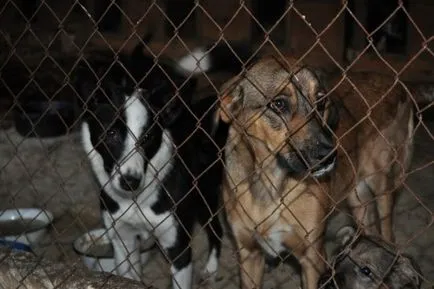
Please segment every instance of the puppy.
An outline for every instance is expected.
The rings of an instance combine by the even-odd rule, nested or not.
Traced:
[[[349,226],[344,226],[336,233],[336,242],[338,247],[333,255],[333,262],[332,269],[329,270],[321,277],[318,288],[331,289],[337,288],[344,289],[374,289],[378,288],[401,289],[418,289],[421,285],[421,275],[419,267],[410,257],[399,254],[397,250],[390,244],[374,236],[358,235],[353,227]]]
[[[109,58],[94,58],[87,61],[89,67],[80,70],[76,83],[86,109],[81,133],[83,145],[95,175],[101,187],[100,195],[103,221],[113,244],[117,274],[139,280],[141,271],[141,262],[137,248],[139,239],[144,240],[154,237],[171,263],[173,288],[189,289],[192,285],[192,261],[190,239],[195,223],[205,226],[210,246],[209,258],[203,274],[215,276],[221,249],[222,228],[217,216],[220,184],[222,176],[221,150],[226,140],[227,130],[223,124],[214,130],[216,95],[193,103],[197,79],[188,73],[200,72],[200,67],[194,65],[196,58],[211,64],[215,53],[189,55],[176,62],[164,58],[154,64],[154,59],[144,55],[140,46],[130,56],[121,54],[115,62]],[[234,69],[231,63],[227,70]]]
[[[264,255],[275,257],[290,251],[301,264],[303,289],[317,289],[319,275],[325,271],[323,237],[325,221],[335,206],[343,200],[347,200],[358,223],[366,233],[375,233],[370,221],[375,214],[366,210],[367,203],[373,201],[379,214],[381,234],[386,240],[393,240],[391,213],[393,204],[392,193],[404,179],[404,173],[410,162],[412,150],[413,116],[412,102],[403,87],[392,78],[380,74],[349,73],[346,78],[338,75],[329,79],[329,87],[313,68],[300,64],[290,58],[281,61],[272,57],[262,59],[250,67],[245,74],[234,78],[225,85],[221,103],[220,118],[230,125],[228,139],[225,149],[225,178],[223,184],[223,195],[227,217],[239,255],[242,288],[261,288],[264,266]]]

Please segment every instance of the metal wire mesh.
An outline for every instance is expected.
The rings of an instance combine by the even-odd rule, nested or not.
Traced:
[[[395,258],[380,270],[384,276],[370,275],[379,282],[405,282],[387,279],[403,252],[409,254],[419,264],[424,288],[432,288],[434,280],[433,258],[429,252],[434,248],[432,180],[433,167],[432,102],[434,94],[432,21],[429,16],[434,7],[429,1],[345,1],[277,1],[263,5],[266,1],[156,1],[4,0],[0,6],[0,161],[0,211],[0,236],[14,235],[23,223],[6,224],[2,219],[30,220],[34,223],[50,220],[46,233],[37,241],[13,237],[6,239],[27,243],[36,256],[52,261],[61,261],[71,266],[81,266],[85,258],[73,243],[92,230],[98,229],[107,237],[101,214],[99,189],[102,185],[96,181],[89,158],[83,149],[80,127],[92,100],[82,98],[74,85],[76,72],[84,66],[93,82],[92,94],[109,99],[113,109],[119,108],[110,92],[100,89],[112,70],[121,68],[127,77],[135,78],[121,56],[130,54],[138,43],[142,43],[142,51],[153,59],[152,70],[160,70],[165,83],[176,87],[169,101],[151,113],[164,121],[164,110],[173,106],[169,114],[176,115],[180,110],[195,114],[188,101],[180,97],[193,75],[181,83],[165,70],[165,58],[178,59],[204,44],[226,43],[233,54],[232,42],[242,42],[252,50],[251,57],[234,56],[238,61],[245,62],[240,77],[262,92],[264,86],[244,73],[252,68],[253,58],[271,55],[286,69],[290,57],[322,70],[325,77],[337,74],[339,79],[325,96],[332,95],[339,85],[346,85],[353,95],[360,97],[361,106],[352,108],[355,112],[366,111],[366,119],[370,120],[375,107],[364,93],[366,89],[350,74],[356,71],[390,76],[393,81],[376,97],[379,102],[399,85],[408,93],[414,105],[414,155],[410,166],[403,175],[402,189],[395,193],[394,218],[395,248],[381,243]],[[40,261],[10,262],[10,254],[0,251],[0,272],[1,288],[64,288],[76,281],[68,272],[80,272],[71,267],[53,270],[54,265]],[[87,283],[95,288],[117,288],[121,286],[150,286],[163,289],[171,284],[170,265],[172,259],[162,244],[155,245],[150,241],[138,247],[150,253],[141,273],[142,285],[115,282],[107,275],[97,275],[98,283]],[[209,284],[194,280],[194,287],[235,288],[240,285],[240,250],[232,242],[229,225],[224,228],[222,251],[216,282]],[[210,210],[210,219],[188,235],[196,277],[207,266],[208,248],[204,227],[215,218],[225,219],[223,200],[215,212],[208,208],[191,208],[191,211]],[[281,257],[267,263],[263,287],[268,288],[289,288],[300,285],[300,273],[296,266],[286,264],[288,257]],[[336,233],[340,227],[354,220],[352,215],[334,203],[324,216],[329,217],[336,210],[323,235],[328,253],[336,248]],[[198,74],[200,91],[197,98],[212,94],[223,96],[221,86],[233,76],[222,76],[204,72]],[[192,181],[191,187],[180,200],[166,199],[175,209],[198,188],[198,184],[215,163],[211,163],[199,174],[185,168]],[[204,115],[193,115],[194,127],[186,136],[185,143],[198,134],[216,144],[210,132],[203,127]],[[113,252],[106,252],[106,256],[92,265],[94,270],[117,271],[112,259]],[[254,139],[248,124],[258,123],[264,114],[260,113],[240,124],[247,138]],[[364,270],[369,264],[345,250],[354,265]],[[423,103],[408,83],[422,84],[419,94],[426,97]],[[338,270],[334,258],[323,256],[327,268]],[[145,82],[150,73],[143,71],[140,79],[134,79],[134,87]],[[164,217],[150,230],[156,233],[165,223]],[[105,66],[93,67],[92,57],[99,58]],[[154,36],[149,43],[141,38],[150,31]],[[266,176],[271,188],[277,191],[272,176]],[[219,148],[217,163],[223,160],[223,150]],[[184,226],[185,217],[177,217],[180,227]],[[301,220],[294,225],[308,231]],[[22,208],[39,208],[44,211],[26,211]],[[182,149],[182,143],[174,151],[174,158]],[[277,154],[277,147],[271,150],[270,158]],[[156,123],[157,129],[164,130],[164,124]],[[80,281],[90,277],[78,274]],[[235,140],[228,138],[228,147]],[[272,84],[285,87],[287,83]],[[21,273],[11,273],[15,268]],[[325,219],[317,224],[324,225]]]

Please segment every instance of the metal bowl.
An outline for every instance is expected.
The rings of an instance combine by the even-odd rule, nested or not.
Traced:
[[[103,228],[88,231],[76,239],[73,244],[73,249],[80,257],[88,269],[95,271],[108,272],[113,273],[116,267],[112,245],[107,235],[107,230]],[[141,262],[142,264],[146,263],[149,256],[148,251],[154,247],[154,242],[150,240],[140,248],[141,252]]]
[[[49,211],[37,208],[19,208],[15,209],[9,209],[0,211],[0,239],[7,241],[22,243],[22,244],[30,246],[38,244],[44,238],[47,233],[48,227],[53,220],[53,215]]]

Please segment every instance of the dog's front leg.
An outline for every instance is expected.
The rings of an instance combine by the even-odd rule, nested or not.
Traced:
[[[240,245],[236,247],[238,247],[239,261],[240,264],[241,286],[242,289],[258,289],[262,287],[262,283],[264,271],[265,263],[265,258],[262,251],[258,249],[250,250]]]
[[[115,224],[106,224],[106,228],[108,229],[108,236],[112,243],[116,268],[114,273],[121,276],[139,281],[141,280],[141,261],[139,249],[140,245],[140,241],[137,234],[127,225],[121,222]]]
[[[303,289],[316,289],[318,286],[318,282],[321,275],[325,271],[326,267],[324,262],[325,258],[325,252],[324,247],[321,240],[314,243],[310,243],[306,249],[304,256],[299,259],[302,269],[302,283]]]
[[[303,289],[316,289],[320,276],[320,272],[324,272],[326,270],[323,270],[319,271],[317,267],[318,267],[318,264],[313,264],[312,260],[304,260],[301,262],[302,272],[302,285]],[[306,259],[310,258],[306,256]]]
[[[284,237],[283,242],[286,248],[290,249],[300,263],[302,271],[301,273],[302,289],[317,289],[320,276],[324,273],[326,268],[324,260],[325,260],[325,252],[322,235],[325,227],[321,226],[317,230],[311,231],[308,235],[304,237],[300,234],[289,234]]]
[[[172,285],[173,289],[191,289],[192,287],[193,272],[192,257],[192,251],[190,246],[191,226],[188,222],[182,225],[178,224],[174,216],[170,215],[168,216],[163,215],[155,217],[156,221],[160,216],[162,221],[157,225],[155,227],[155,234],[161,247],[165,250],[167,258],[171,265],[170,269],[172,276]]]
[[[122,230],[118,233],[123,237],[116,237],[112,239],[112,241],[116,266],[116,273],[121,276],[139,281],[141,280],[141,261],[139,249],[139,240],[136,236],[132,236],[124,237]]]
[[[192,252],[188,241],[184,240],[179,240],[173,247],[165,248],[171,263],[172,283],[173,289],[192,289],[193,272],[192,257]]]

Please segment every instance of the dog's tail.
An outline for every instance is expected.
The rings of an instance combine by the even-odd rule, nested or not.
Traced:
[[[198,74],[202,72],[228,72],[236,75],[241,72],[246,65],[254,60],[253,50],[248,46],[241,43],[233,43],[229,44],[220,42],[218,45],[208,45],[195,48],[188,54],[177,60],[177,68],[179,72],[185,75]]]

